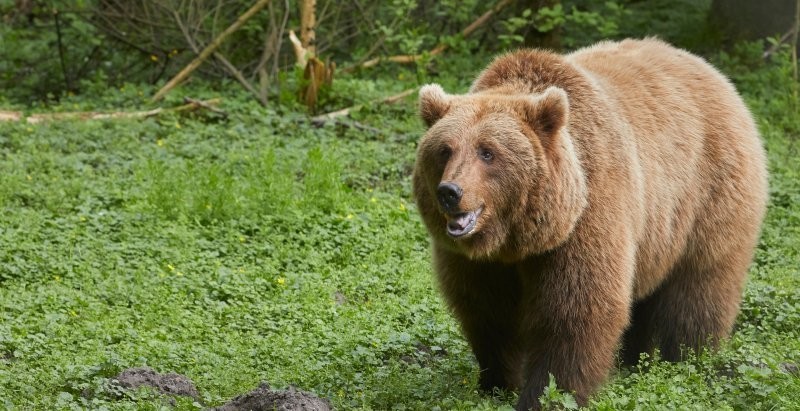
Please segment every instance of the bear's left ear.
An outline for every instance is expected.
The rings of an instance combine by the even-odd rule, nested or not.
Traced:
[[[441,86],[437,84],[429,84],[422,87],[419,92],[419,105],[420,115],[428,128],[434,124],[446,114],[450,107],[450,97],[446,94]]]
[[[525,119],[531,126],[536,134],[541,137],[546,138],[553,135],[566,125],[568,117],[569,106],[567,94],[563,89],[553,86],[551,86],[538,96],[532,96],[525,99],[524,103]]]

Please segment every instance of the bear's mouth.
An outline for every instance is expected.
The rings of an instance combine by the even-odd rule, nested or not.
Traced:
[[[446,227],[448,235],[454,238],[457,238],[465,236],[471,233],[475,229],[478,218],[483,210],[483,205],[476,210],[453,214],[446,214],[447,223]]]

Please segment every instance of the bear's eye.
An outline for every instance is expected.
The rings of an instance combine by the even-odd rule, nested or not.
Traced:
[[[483,148],[482,148],[478,150],[478,154],[481,159],[486,162],[490,162],[493,159],[494,155],[490,150]]]
[[[450,148],[446,146],[444,146],[439,149],[439,155],[442,160],[447,160],[451,156],[452,152]]]

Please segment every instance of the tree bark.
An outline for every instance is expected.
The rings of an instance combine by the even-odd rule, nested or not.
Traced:
[[[302,46],[313,56],[316,56],[316,41],[315,37],[316,15],[316,0],[303,0],[301,4],[301,30],[300,37]]]

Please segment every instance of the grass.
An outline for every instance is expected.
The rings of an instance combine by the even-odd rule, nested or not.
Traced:
[[[356,112],[358,121],[380,128],[380,134],[341,126],[312,127],[295,111],[256,108],[245,96],[225,95],[229,120],[168,116],[142,121],[70,122],[36,125],[0,123],[0,409],[162,409],[172,405],[151,391],[122,392],[108,379],[127,367],[148,365],[162,372],[175,371],[193,379],[201,394],[200,402],[180,398],[174,406],[185,410],[217,405],[266,381],[276,388],[291,384],[329,398],[338,409],[510,409],[515,395],[483,396],[477,392],[477,364],[437,293],[431,274],[427,237],[412,203],[409,176],[421,127],[411,102]],[[800,166],[797,143],[800,133],[797,101],[786,88],[791,81],[785,64],[754,63],[741,52],[719,57],[758,116],[770,158],[771,196],[769,211],[734,336],[720,351],[674,365],[646,357],[636,369],[621,369],[593,399],[591,409],[797,409],[800,402],[800,351]],[[134,85],[87,100],[75,99],[53,109],[123,101],[140,105]],[[547,397],[551,404],[570,407],[569,398],[552,388]],[[384,85],[371,83],[371,91],[380,95]],[[359,88],[355,81],[343,87]]]

